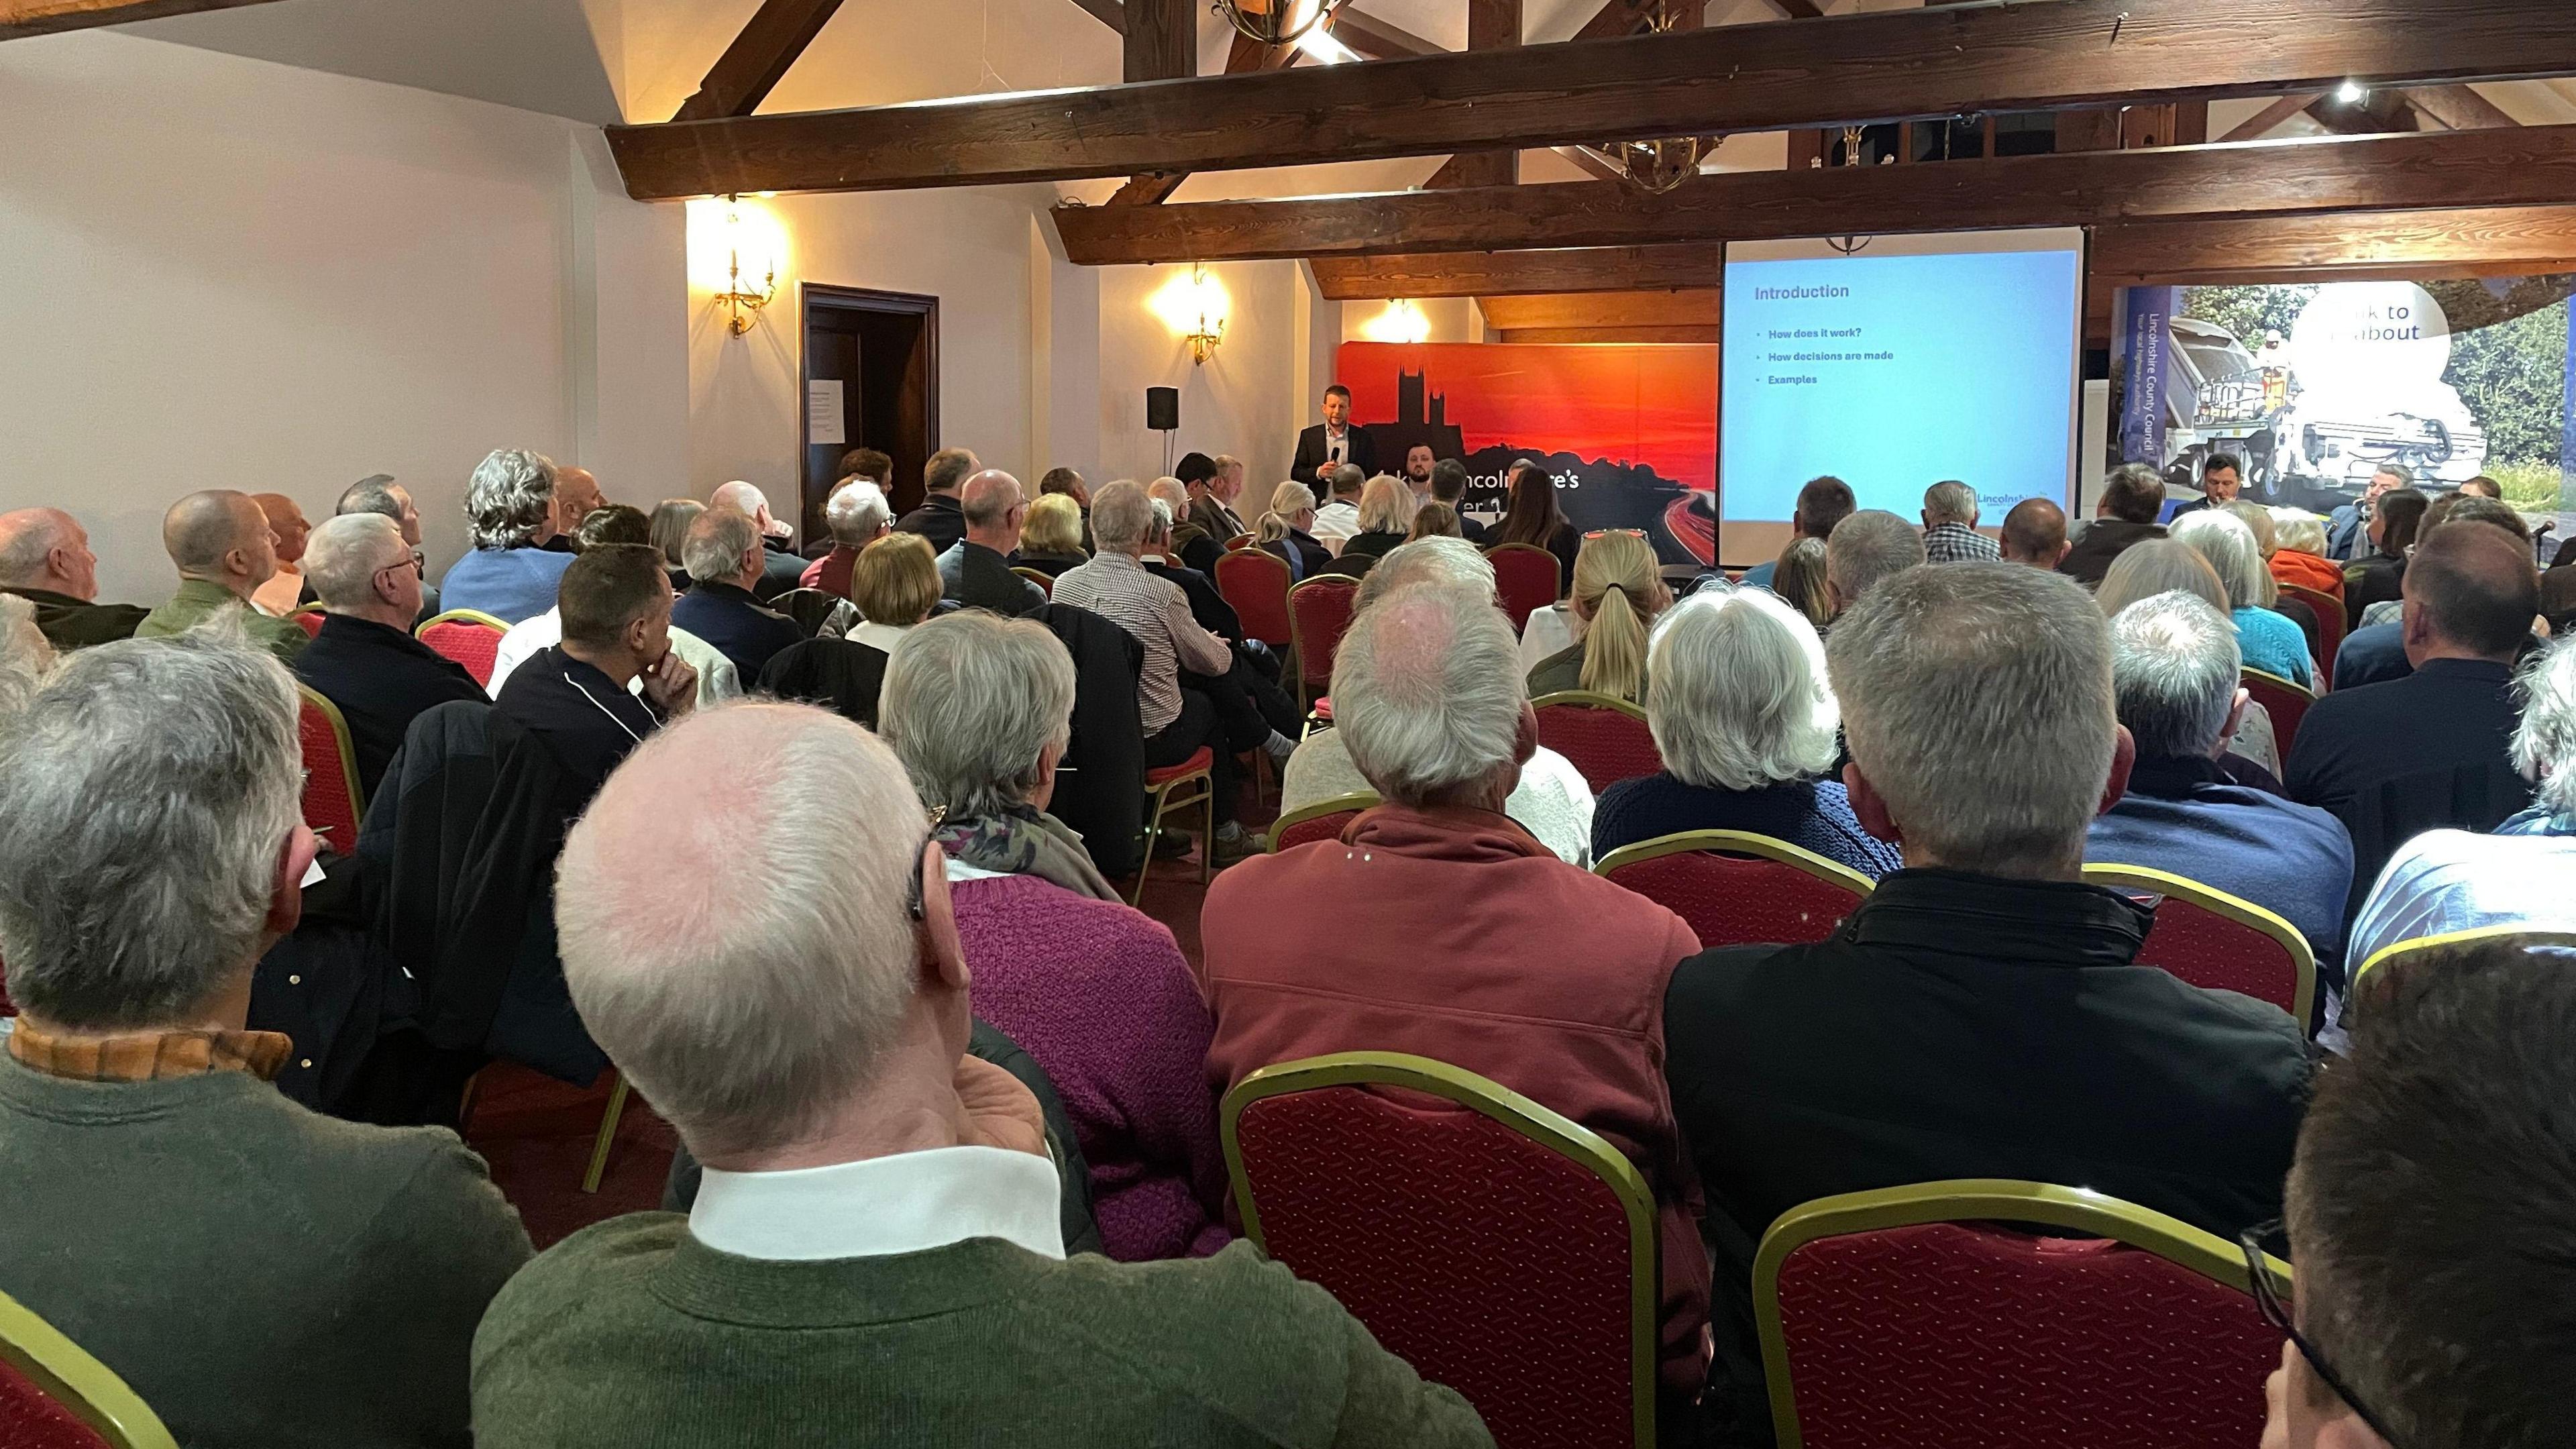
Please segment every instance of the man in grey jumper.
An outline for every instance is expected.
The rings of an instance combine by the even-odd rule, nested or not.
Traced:
[[[0,1056],[0,1287],[117,1372],[191,1449],[466,1445],[467,1361],[472,1330],[500,1285],[532,1254],[529,1239],[476,1156],[446,1129],[388,1129],[325,1119],[287,1100],[266,1079],[297,1050],[286,1036],[244,1029],[254,964],[295,923],[316,839],[300,820],[296,696],[286,669],[221,625],[175,637],[104,644],[67,660],[22,712],[0,719],[0,956],[20,1015]]]

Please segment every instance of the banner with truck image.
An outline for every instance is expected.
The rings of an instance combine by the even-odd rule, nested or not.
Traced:
[[[2499,479],[2509,499],[2527,510],[2555,512],[2576,466],[2576,364],[2570,357],[2570,301],[2576,274],[2526,278],[2128,289],[2113,343],[2113,464],[2135,461],[2156,465],[2178,492],[2197,494],[2200,463],[2214,452],[2241,458],[2249,499],[2325,511],[2356,497],[2382,464],[2400,463],[2426,488],[2450,488],[2481,474]]]

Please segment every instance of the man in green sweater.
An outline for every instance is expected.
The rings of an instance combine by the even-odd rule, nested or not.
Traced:
[[[244,1029],[254,965],[296,923],[315,836],[299,821],[300,767],[293,682],[275,660],[220,630],[102,644],[69,656],[25,709],[0,720],[0,953],[19,1015],[0,1055],[0,1288],[107,1364],[193,1449],[386,1449],[467,1444],[467,1364],[472,1332],[494,1292],[531,1254],[528,1237],[476,1158],[446,1129],[389,1129],[328,1120],[288,1101],[266,1079],[296,1052],[287,1036]]]
[[[878,738],[833,715],[799,706],[747,703],[700,714],[656,733],[614,773],[564,848],[555,906],[571,995],[599,1043],[707,1167],[691,1213],[629,1216],[580,1232],[540,1257],[498,1296],[474,1343],[474,1421],[480,1449],[826,1449],[1014,1445],[1461,1449],[1492,1444],[1474,1411],[1451,1391],[1424,1383],[1332,1300],[1239,1242],[1212,1259],[1129,1265],[1063,1253],[1055,1177],[1034,1098],[1008,1074],[968,1056],[970,984],[939,850],[902,766]]]
[[[182,579],[175,596],[145,617],[134,631],[136,637],[164,637],[181,633],[217,615],[235,616],[251,639],[284,662],[291,663],[310,639],[298,624],[259,612],[250,604],[251,595],[278,572],[277,539],[259,505],[249,495],[231,490],[206,490],[183,497],[164,515],[164,546]]]

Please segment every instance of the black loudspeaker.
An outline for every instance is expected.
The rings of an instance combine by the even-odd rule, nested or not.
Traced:
[[[1176,387],[1149,387],[1146,391],[1146,416],[1148,430],[1172,431],[1180,428],[1179,409],[1180,394]]]

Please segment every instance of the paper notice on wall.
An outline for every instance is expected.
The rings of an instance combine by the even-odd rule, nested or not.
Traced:
[[[807,427],[809,445],[846,445],[845,416],[845,382],[837,379],[818,379],[808,381]]]

